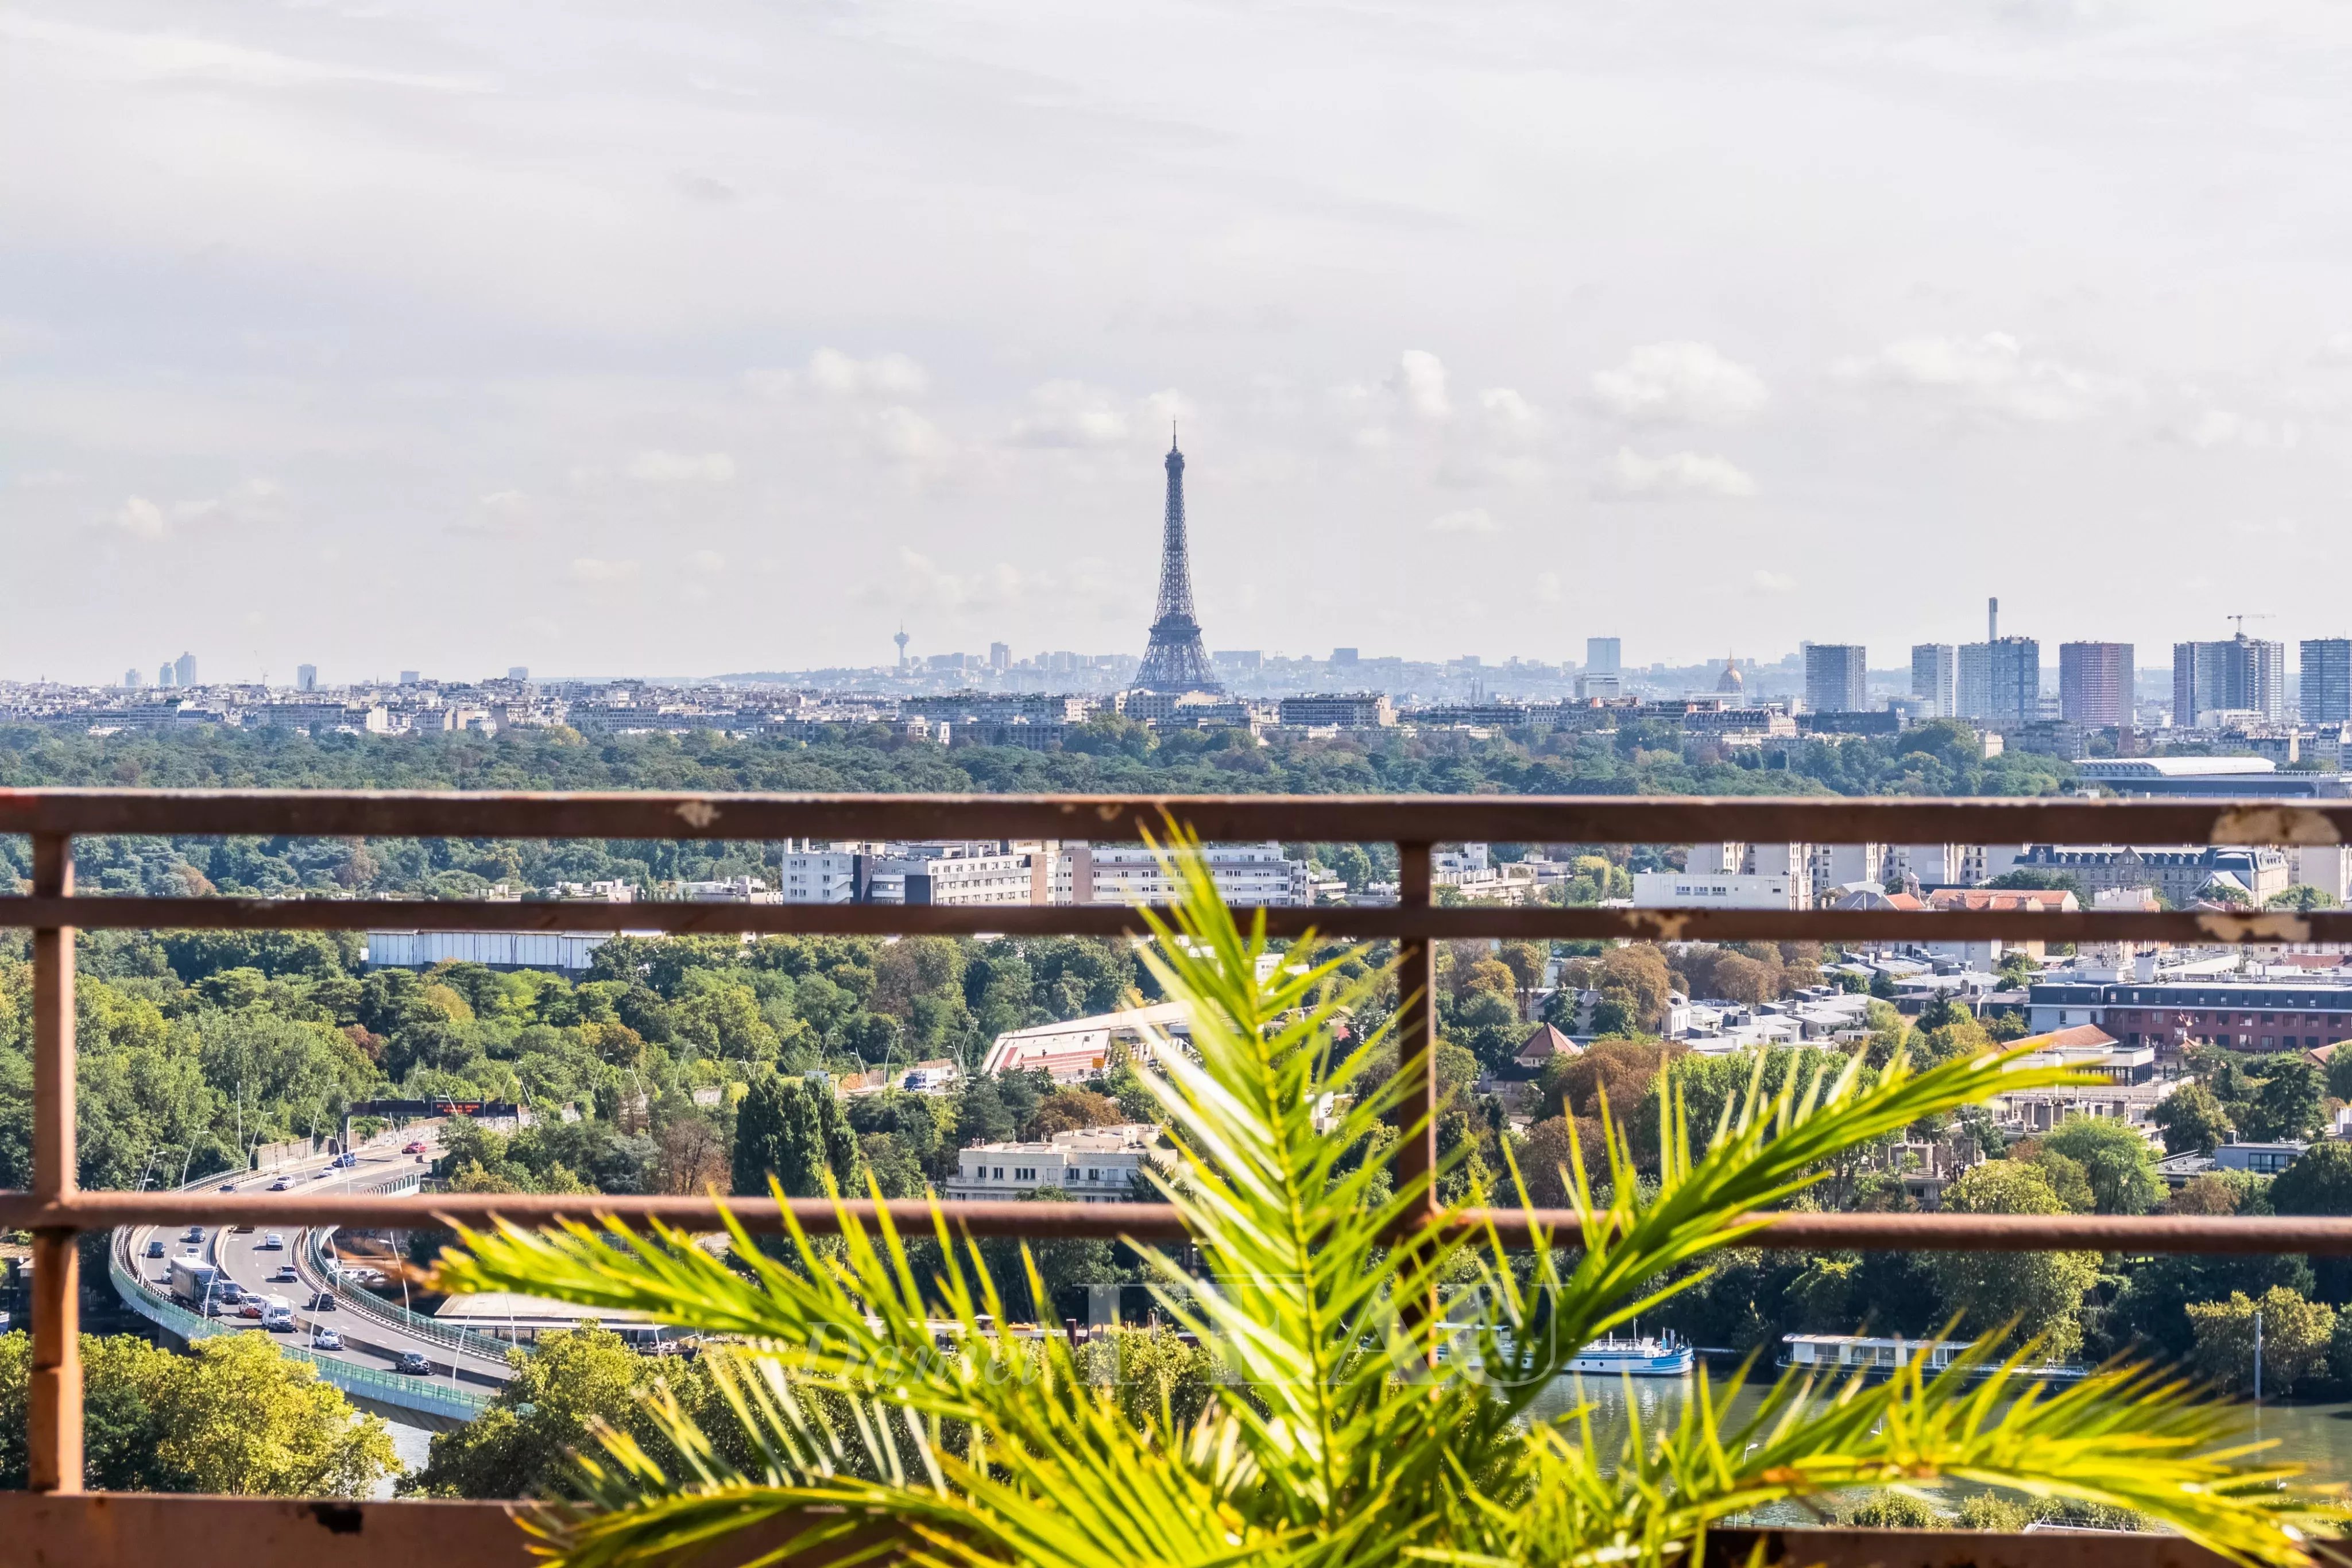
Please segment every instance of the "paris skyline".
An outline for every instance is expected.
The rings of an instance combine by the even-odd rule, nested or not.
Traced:
[[[1138,7],[1114,29],[1078,7],[973,19],[922,3],[849,16],[677,8],[656,25],[568,34],[563,60],[496,13],[408,3],[359,15],[31,2],[5,20],[16,79],[0,125],[56,155],[18,162],[0,194],[0,529],[21,577],[51,585],[0,626],[0,666],[92,681],[189,646],[222,673],[329,666],[715,670],[866,662],[904,615],[931,645],[1130,647],[1151,613],[1155,470],[1171,416],[1187,435],[1195,598],[1213,645],[1570,655],[1633,595],[1674,660],[1835,637],[1882,646],[1963,637],[1992,592],[2024,623],[2146,644],[2222,633],[2221,612],[2273,611],[2272,628],[2329,634],[2352,449],[2352,317],[2329,215],[2299,183],[2352,141],[2352,113],[2323,68],[2352,18],[2278,5],[1892,10],[1705,5],[1667,16],[1403,5],[1391,17]],[[2291,548],[2307,569],[2241,589],[2216,558]],[[1885,592],[1889,562],[1933,562],[1933,591]]]

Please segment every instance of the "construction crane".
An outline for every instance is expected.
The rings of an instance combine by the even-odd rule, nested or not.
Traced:
[[[2240,612],[2226,615],[2222,618],[2231,620],[2236,623],[2236,635],[2241,638],[2244,636],[2243,628],[2244,622],[2249,620],[2274,619],[2274,612]]]

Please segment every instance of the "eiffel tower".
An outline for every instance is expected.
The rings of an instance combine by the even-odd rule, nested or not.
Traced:
[[[1164,693],[1203,692],[1221,693],[1224,688],[1214,677],[1195,615],[1192,591],[1182,486],[1184,460],[1171,435],[1171,448],[1164,461],[1167,476],[1162,558],[1156,617],[1150,628],[1148,647],[1134,682],[1135,689]]]

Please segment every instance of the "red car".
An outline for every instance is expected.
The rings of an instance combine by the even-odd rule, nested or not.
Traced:
[[[413,1141],[404,1145],[402,1152],[408,1155],[418,1155],[425,1153],[428,1145],[420,1141]]]

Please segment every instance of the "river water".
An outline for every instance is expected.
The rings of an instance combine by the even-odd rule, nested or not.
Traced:
[[[1530,1411],[1537,1419],[1559,1419],[1571,1416],[1581,1406],[1588,1406],[1594,1437],[1603,1455],[1612,1458],[1621,1450],[1632,1416],[1637,1415],[1645,1431],[1654,1432],[1678,1420],[1697,1383],[1695,1378],[1617,1379],[1599,1376],[1559,1379],[1543,1393]],[[2244,1437],[2277,1444],[2265,1457],[2305,1465],[2315,1481],[2352,1481],[2352,1404],[2268,1404],[2259,1406],[2244,1405]],[[1730,1414],[1732,1424],[1753,1412],[1762,1394],[1753,1385],[1735,1395]],[[1712,1385],[1719,1398],[1724,1378],[1717,1375]]]

